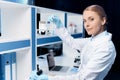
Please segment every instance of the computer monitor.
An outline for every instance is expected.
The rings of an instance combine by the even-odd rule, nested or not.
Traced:
[[[59,43],[48,44],[50,45],[45,45],[37,47],[37,56],[39,56],[43,55],[48,54],[51,49],[53,50],[54,54],[54,56],[59,56],[63,54],[63,43],[61,42],[57,42]]]

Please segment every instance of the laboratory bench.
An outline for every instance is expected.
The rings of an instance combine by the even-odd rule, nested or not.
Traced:
[[[74,67],[75,65],[75,61],[74,63],[75,58],[66,56],[65,55],[57,56],[54,57],[55,63],[55,65],[59,66],[63,66],[68,68],[68,70],[66,71],[50,71],[48,66],[47,55],[47,54],[39,57],[37,57],[37,63],[39,66],[39,68],[43,70],[43,73],[51,75],[68,75],[77,73],[77,72],[79,68]]]

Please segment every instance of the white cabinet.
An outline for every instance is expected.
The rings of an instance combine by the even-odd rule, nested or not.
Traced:
[[[7,42],[10,41],[21,40],[30,39],[30,35],[31,31],[30,27],[31,25],[31,13],[30,15],[31,11],[31,8],[28,6],[23,6],[18,4],[10,3],[1,2],[0,4],[1,16],[1,34],[2,36],[0,38],[0,42],[5,42],[3,41]]]
[[[35,27],[34,23],[32,21],[32,17],[36,17],[33,15],[34,13],[32,10],[31,6],[19,4],[18,3],[14,3],[5,1],[0,1],[0,26],[1,30],[0,43],[0,77],[1,80],[24,80],[28,78],[32,70],[36,68],[33,68],[34,63],[31,62],[34,60],[35,60],[33,56],[35,55],[35,51],[33,47],[36,44],[33,44],[34,40],[32,43],[33,38],[32,35],[36,33],[32,33],[32,28]],[[14,58],[12,58],[12,53],[14,53]],[[14,59],[15,57],[15,62],[12,62]],[[15,63],[15,66],[14,64]]]
[[[36,26],[37,30],[37,33],[36,31],[37,35],[37,44],[38,46],[41,45],[53,42],[56,42],[61,41],[59,37],[58,38],[54,32],[55,29],[53,29],[57,26],[55,24],[51,23],[48,21],[50,16],[53,15],[55,15],[59,17],[63,24],[63,26],[65,26],[68,30],[70,33],[70,34],[74,35],[72,36],[76,38],[81,37],[83,37],[84,33],[83,35],[84,31],[83,30],[83,26],[82,15],[80,14],[73,13],[62,11],[56,10],[45,8],[40,7],[36,7],[36,11],[37,9],[36,13],[37,17],[37,22],[36,20],[37,24],[37,28]]]
[[[1,27],[0,31],[1,29],[0,44],[0,54],[5,51],[5,52],[11,50],[19,48],[30,47],[31,31],[31,7],[26,5],[22,5],[13,3],[12,2],[0,1],[0,29]]]

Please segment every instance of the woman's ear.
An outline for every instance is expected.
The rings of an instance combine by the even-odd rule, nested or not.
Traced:
[[[107,20],[106,21],[106,17],[103,17],[102,25],[105,25]]]

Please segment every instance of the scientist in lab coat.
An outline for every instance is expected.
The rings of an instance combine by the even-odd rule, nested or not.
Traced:
[[[49,20],[55,24],[57,26],[56,33],[62,40],[63,41],[74,49],[79,50],[81,53],[81,62],[78,73],[72,75],[58,76],[60,75],[52,76],[43,74],[43,75],[37,77],[36,80],[103,80],[108,73],[112,66],[115,60],[116,55],[116,51],[113,43],[111,39],[112,38],[112,34],[108,32],[107,33],[106,26],[106,22],[107,18],[106,14],[104,10],[101,6],[97,5],[90,5],[92,6],[88,6],[83,12],[83,18],[85,30],[87,31],[88,35],[91,35],[91,37],[87,38],[74,39],[68,32],[61,22],[61,20],[56,16],[51,16]],[[32,76],[34,77],[35,75],[33,74]]]

